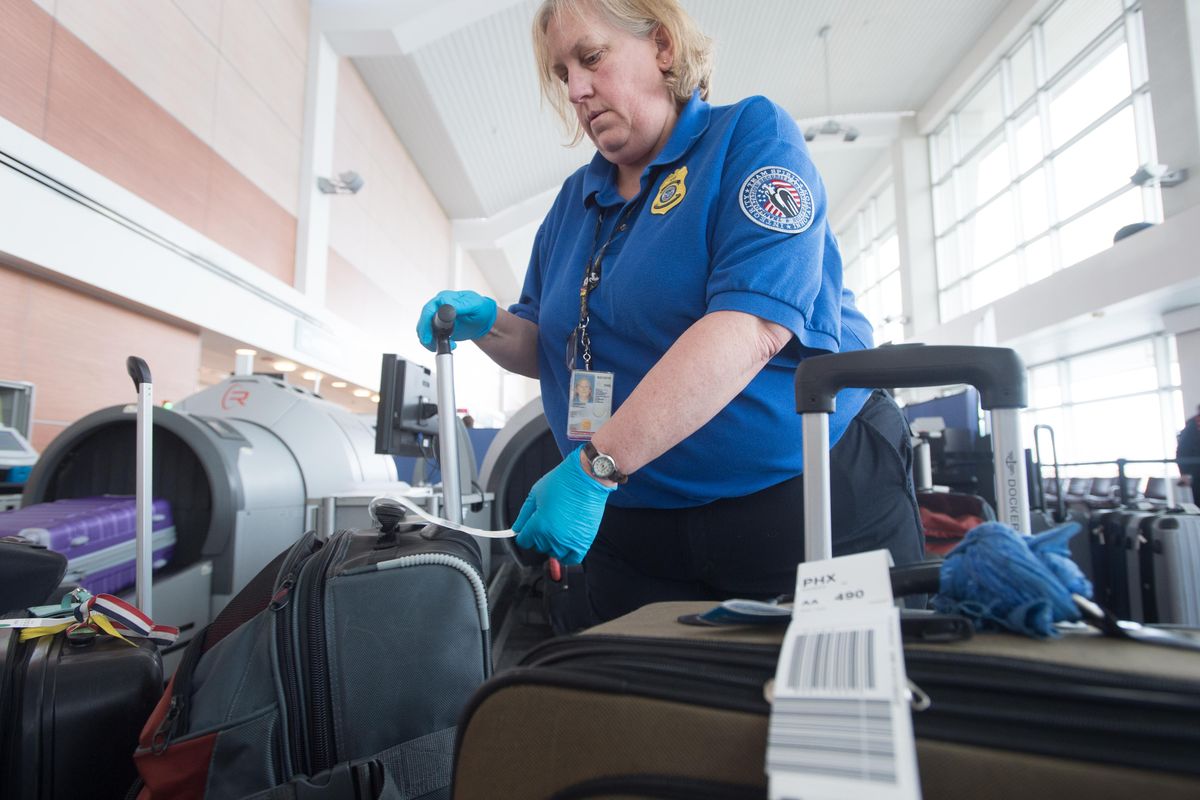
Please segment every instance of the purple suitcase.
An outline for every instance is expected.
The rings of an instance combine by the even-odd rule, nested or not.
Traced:
[[[67,579],[79,583],[94,594],[103,593],[116,594],[134,584],[135,576],[136,500],[131,496],[110,495],[98,497],[64,499],[0,513],[0,536],[13,535],[63,554],[68,558]],[[153,505],[153,565],[156,570],[168,562],[174,550],[175,533],[170,506],[167,500],[157,499]]]

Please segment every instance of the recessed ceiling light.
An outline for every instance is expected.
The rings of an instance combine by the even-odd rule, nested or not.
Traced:
[[[286,373],[295,371],[297,369],[297,365],[293,362],[284,360],[278,360],[273,363],[273,368],[277,371]]]
[[[365,389],[359,388],[360,389],[355,389],[353,393],[355,397],[364,398],[370,396],[371,392]]]
[[[238,348],[234,351],[236,355],[256,355],[257,351],[255,349],[247,348]]]
[[[314,381],[323,376],[320,373],[314,370],[307,370],[302,374],[302,378],[306,380]]]
[[[340,381],[335,381],[331,382],[330,386],[334,388],[344,388],[348,385],[347,382],[338,380]]]
[[[370,398],[372,402],[378,404],[380,401],[380,396],[379,394],[374,394]]]

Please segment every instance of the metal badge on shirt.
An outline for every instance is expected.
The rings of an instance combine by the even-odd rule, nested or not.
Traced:
[[[571,379],[570,401],[568,407],[568,439],[578,441],[588,441],[612,415],[612,402],[613,373],[587,370],[572,370]]]

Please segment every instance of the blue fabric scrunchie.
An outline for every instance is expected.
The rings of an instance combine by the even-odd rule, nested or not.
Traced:
[[[960,544],[947,555],[940,571],[940,591],[932,602],[937,611],[965,615],[979,629],[1004,629],[1036,638],[1057,637],[1054,622],[1082,619],[1071,594],[1091,597],[1093,587],[1070,557],[1067,541],[1081,530],[1078,523],[1070,522],[1032,537],[1022,536],[1010,527],[999,522],[987,522],[969,531]]]

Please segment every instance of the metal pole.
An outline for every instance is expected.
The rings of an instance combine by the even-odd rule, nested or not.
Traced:
[[[446,519],[456,523],[462,523],[462,503],[458,455],[457,407],[455,399],[453,375],[452,355],[448,352],[436,356],[437,370],[440,464]]]
[[[432,325],[436,340],[436,361],[438,394],[439,450],[444,504],[446,509],[446,519],[456,523],[462,523],[462,497],[458,459],[458,436],[457,405],[455,400],[452,351],[453,347],[452,338],[457,313],[452,305],[445,304],[440,307],[432,321]]]
[[[152,507],[153,503],[152,484],[152,462],[153,414],[152,384],[148,381],[140,384],[137,413],[136,502],[136,605],[148,616],[153,616],[151,593],[152,569]]]
[[[927,491],[932,490],[933,486],[931,455],[931,446],[928,440],[917,437],[914,442],[914,482],[916,491]]]
[[[997,508],[1000,521],[1008,525],[1020,533],[1027,535],[1031,533],[1028,486],[1024,468],[1024,456],[1021,441],[1019,408],[1000,408],[991,410],[991,417]]]
[[[804,462],[804,517],[805,561],[809,563],[833,558],[829,454],[829,426],[827,413],[815,412],[802,415],[802,426]]]

